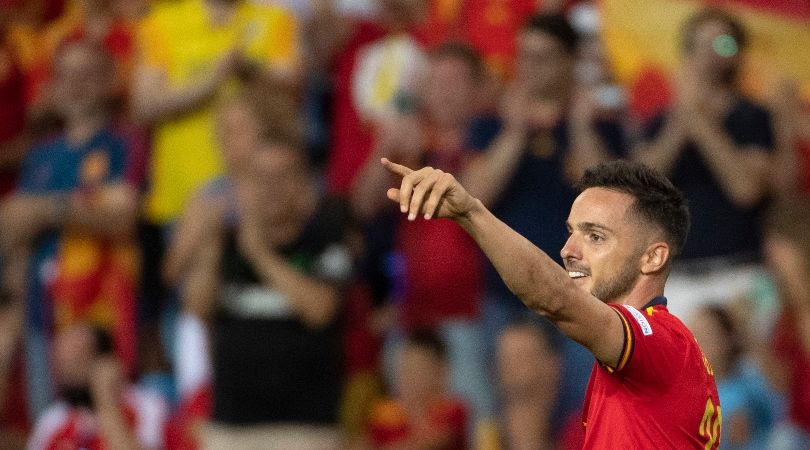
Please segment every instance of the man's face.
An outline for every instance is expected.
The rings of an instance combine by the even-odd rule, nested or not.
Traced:
[[[691,61],[700,78],[712,78],[725,77],[739,62],[739,44],[732,36],[732,32],[728,25],[720,21],[709,21],[696,26],[693,38],[693,47],[687,56]]]
[[[474,103],[471,99],[475,98],[477,84],[472,75],[471,70],[467,63],[460,58],[444,57],[432,58],[428,66],[423,93],[422,102],[433,121],[438,124],[452,126],[465,121],[474,113]]]
[[[573,77],[573,66],[574,58],[566,52],[565,48],[557,39],[550,35],[539,31],[522,31],[518,37],[517,42],[517,57],[516,61],[518,82],[524,85],[534,94],[547,94],[554,90],[559,89]]]
[[[398,370],[397,387],[398,394],[406,401],[419,403],[427,401],[443,391],[444,377],[444,365],[440,359],[428,349],[413,345],[406,345],[402,350],[397,363]]]
[[[99,110],[111,96],[114,90],[113,76],[109,68],[101,58],[105,57],[86,45],[76,44],[68,47],[57,57],[56,68],[56,76],[54,81],[55,97],[62,113],[71,116],[93,113]]]
[[[59,332],[56,337],[54,344],[53,361],[58,385],[64,387],[84,387],[89,384],[96,351],[95,338],[90,328],[82,325],[78,325]]]
[[[602,188],[589,188],[577,197],[572,206],[567,223],[570,235],[566,244],[561,251],[565,267],[576,284],[604,302],[616,301],[631,290],[640,275],[641,255],[643,251],[646,233],[629,210],[634,202],[632,195]]]

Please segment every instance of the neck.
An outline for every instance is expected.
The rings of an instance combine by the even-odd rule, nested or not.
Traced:
[[[664,295],[664,283],[653,280],[648,280],[640,279],[636,284],[631,291],[618,299],[607,303],[621,304],[625,304],[640,310],[653,299]]]

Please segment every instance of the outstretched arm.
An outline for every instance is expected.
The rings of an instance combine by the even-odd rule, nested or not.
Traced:
[[[433,168],[427,167],[415,171],[383,158],[382,164],[390,171],[403,177],[400,188],[388,190],[387,195],[390,200],[399,203],[401,212],[407,213],[410,221],[423,214],[425,218],[444,217],[453,219],[474,239],[490,260],[510,290],[522,300],[529,308],[552,321],[567,335],[588,348],[600,361],[613,366],[617,364],[623,345],[624,337],[621,319],[610,307],[574,284],[567,272],[536,246],[495,217],[479,200],[471,196],[452,175]]]

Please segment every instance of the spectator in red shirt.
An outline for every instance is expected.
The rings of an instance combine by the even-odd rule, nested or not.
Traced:
[[[483,284],[483,260],[472,240],[457,225],[447,221],[409,221],[402,219],[396,225],[389,275],[394,286],[390,296],[398,317],[395,327],[388,334],[384,357],[389,379],[392,357],[401,342],[402,332],[419,328],[433,328],[438,330],[450,350],[450,378],[452,391],[469,402],[472,420],[476,423],[494,416],[494,402],[486,372],[484,349],[478,323],[480,302]],[[360,175],[353,191],[352,206],[357,216],[368,221],[384,215],[385,199],[378,193],[394,181],[377,162],[380,156],[393,154],[414,164],[427,164],[450,171],[463,170],[473,153],[469,145],[472,136],[479,133],[485,118],[480,115],[474,98],[483,82],[485,69],[479,54],[466,45],[451,43],[439,47],[429,53],[425,76],[416,102],[409,113],[401,115],[388,123]]]
[[[462,450],[468,448],[466,440],[466,410],[463,404],[449,394],[447,388],[447,354],[443,343],[435,333],[418,329],[409,336],[397,359],[397,376],[394,397],[381,400],[372,408],[367,427],[367,442],[357,447],[389,450],[407,449]]]
[[[77,448],[100,450],[105,448],[125,450],[132,449],[158,449],[163,447],[163,429],[168,408],[166,403],[158,394],[127,385],[121,365],[113,354],[111,339],[106,333],[83,324],[78,324],[59,333],[55,340],[54,363],[60,393],[59,400],[53,404],[39,417],[28,445],[31,450],[63,448]]]

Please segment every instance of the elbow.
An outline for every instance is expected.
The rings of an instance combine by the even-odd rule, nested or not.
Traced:
[[[761,202],[765,195],[765,189],[754,184],[741,183],[729,192],[729,198],[735,206],[745,209],[750,209],[756,207]]]
[[[337,292],[331,292],[322,297],[321,301],[312,304],[304,313],[301,318],[305,325],[314,330],[321,330],[330,326],[334,321],[337,314],[339,301]]]

